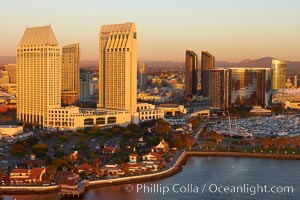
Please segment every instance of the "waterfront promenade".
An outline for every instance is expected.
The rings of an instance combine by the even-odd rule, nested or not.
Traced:
[[[140,175],[136,176],[131,176],[119,178],[109,179],[93,181],[88,182],[87,189],[90,188],[100,187],[114,185],[129,183],[141,182],[150,181],[156,180],[168,177],[180,171],[182,165],[189,156],[210,157],[228,157],[251,158],[276,159],[296,160],[300,160],[300,155],[282,154],[257,153],[230,152],[221,152],[195,151],[191,151],[181,150],[175,154],[172,160],[168,163],[164,169],[156,173]],[[47,193],[58,192],[58,186],[56,185],[54,186],[0,186],[0,195],[7,194],[20,194],[43,193]]]

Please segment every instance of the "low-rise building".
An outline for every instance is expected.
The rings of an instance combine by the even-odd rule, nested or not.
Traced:
[[[155,107],[154,105],[146,103],[138,103],[137,106],[138,117],[140,122],[143,121],[151,120],[156,119],[160,119],[164,117],[164,111],[161,109]]]
[[[4,125],[0,125],[0,139],[3,136],[10,136],[12,137],[19,134],[23,133],[23,128],[22,126],[18,126]]]
[[[175,116],[182,115],[187,113],[186,109],[183,105],[175,104],[161,104],[157,107],[160,109],[164,111],[164,115],[167,116]]]
[[[155,152],[161,154],[165,154],[169,152],[169,144],[163,140],[161,140],[159,144],[153,147],[151,147],[151,152]]]
[[[119,125],[124,126],[128,125],[131,121],[131,115],[130,111],[109,110],[97,109],[81,109],[75,106],[70,106],[66,107],[54,108],[48,110],[48,117],[49,121],[48,128],[50,130],[74,130],[86,127],[101,126],[110,126],[118,124]]]
[[[36,168],[28,169],[14,168],[10,173],[9,177],[11,181],[11,183],[17,184],[30,183],[41,183],[42,181],[42,177],[45,172],[45,168]]]

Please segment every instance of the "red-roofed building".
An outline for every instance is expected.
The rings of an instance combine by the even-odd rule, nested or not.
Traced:
[[[17,184],[20,183],[35,183],[42,182],[42,177],[45,172],[45,168],[40,168],[24,169],[16,168],[11,171],[9,177],[12,183],[13,182]]]
[[[114,147],[108,146],[106,146],[102,149],[102,153],[105,154],[112,154],[116,153],[117,149]]]
[[[90,164],[86,163],[83,164],[79,166],[78,165],[78,169],[79,173],[84,172],[86,172],[88,174],[92,173],[94,169],[93,168]]]

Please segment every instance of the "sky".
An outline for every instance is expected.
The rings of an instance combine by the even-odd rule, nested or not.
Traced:
[[[202,50],[208,51],[215,56],[217,61],[224,61],[235,62],[247,59],[254,59],[269,56],[288,61],[300,61],[300,28],[299,24],[300,14],[300,0],[2,0],[0,5],[0,22],[1,26],[0,37],[0,56],[9,56],[14,55],[26,27],[44,26],[50,24],[61,46],[76,42],[80,42],[81,60],[98,60],[98,40],[101,25],[129,22],[135,22],[138,34],[138,60],[177,61],[183,61],[185,57],[185,49],[193,50],[200,56]]]

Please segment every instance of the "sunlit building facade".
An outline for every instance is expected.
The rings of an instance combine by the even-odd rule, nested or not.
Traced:
[[[190,98],[194,95],[197,95],[197,86],[198,78],[197,80],[198,64],[198,57],[196,53],[194,51],[190,50],[186,50],[186,56],[185,63],[186,61],[185,80],[185,95],[184,93],[185,98]]]
[[[202,51],[201,54],[201,92],[202,96],[207,97],[209,97],[209,87],[210,89],[209,82],[209,73],[211,68],[212,70],[215,66],[215,58],[213,55],[206,51]]]
[[[284,89],[286,86],[286,63],[282,61],[273,59],[272,62],[272,88],[273,90]]]
[[[43,26],[45,27],[26,28],[22,38],[18,46],[17,51],[16,65],[17,65],[17,95],[18,100],[17,105],[17,119],[22,122],[34,124],[43,127],[48,126],[48,118],[47,120],[48,109],[56,107],[60,107],[61,103],[61,52],[59,44],[50,26]]]
[[[138,84],[137,83],[138,89],[146,89],[147,85],[147,68],[146,64],[142,61],[139,61],[138,64],[137,68],[137,72]]]
[[[137,102],[136,98],[137,92],[137,31],[134,23],[129,22],[129,23],[106,25],[102,26],[99,37],[99,100],[98,107],[108,109],[125,110],[130,111],[132,114],[136,112],[136,106]]]
[[[209,87],[210,85],[209,94],[211,103],[211,107],[219,108],[225,110],[228,108],[228,93],[229,87],[228,89],[229,83],[229,70],[224,68],[218,68],[214,69],[211,69],[209,75],[210,75],[209,80],[210,80]]]
[[[78,101],[80,97],[80,82],[79,61],[79,43],[74,43],[76,44],[71,44],[63,47],[62,50],[62,90],[61,94],[62,98],[62,103],[65,104],[70,104],[74,103]]]
[[[5,70],[8,71],[9,81],[9,83],[16,83],[16,64],[9,64],[5,65]]]
[[[271,72],[270,68],[229,68],[229,87],[228,94],[229,98],[228,101],[229,105],[260,105],[262,106],[269,105],[271,101]]]

